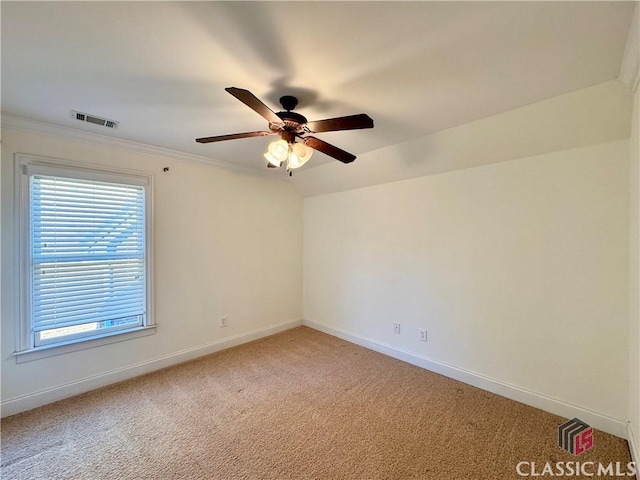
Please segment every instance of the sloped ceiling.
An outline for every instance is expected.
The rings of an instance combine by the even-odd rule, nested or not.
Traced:
[[[266,129],[266,121],[223,90],[229,85],[249,89],[277,112],[279,96],[295,94],[300,100],[297,110],[311,120],[365,112],[375,120],[375,129],[318,134],[322,139],[359,155],[617,78],[635,2],[562,2],[2,2],[2,112],[9,114],[165,148],[265,171],[262,155],[271,138],[257,138],[202,145],[193,141],[197,137]],[[71,119],[73,109],[119,121],[118,129],[110,130]],[[304,168],[309,169],[334,161],[318,152]]]

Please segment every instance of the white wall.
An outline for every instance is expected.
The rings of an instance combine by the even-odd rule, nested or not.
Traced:
[[[445,373],[464,378],[504,394],[566,415],[579,411],[582,418],[597,427],[625,436],[628,398],[629,180],[628,143],[627,139],[451,172],[308,198],[304,202],[304,319],[312,325],[410,359],[427,359],[426,365],[440,365]],[[418,328],[428,329],[428,343],[418,341]],[[401,335],[392,334],[392,321],[401,321]]]
[[[629,340],[629,409],[631,446],[634,451],[636,461],[640,461],[640,232],[640,95],[640,88],[635,93],[631,134],[629,142],[630,152],[630,253],[630,317]]]
[[[47,135],[3,129],[2,151],[2,402],[4,415],[186,359],[301,322],[302,304],[302,201],[298,192],[288,183],[235,172],[208,165],[181,161]],[[144,171],[153,173],[155,184],[155,316],[158,327],[155,335],[21,364],[14,361],[15,297],[13,264],[14,252],[13,207],[13,156],[15,152],[31,154]],[[219,317],[228,316],[228,328],[219,328]],[[166,165],[171,169],[167,174],[161,171]]]

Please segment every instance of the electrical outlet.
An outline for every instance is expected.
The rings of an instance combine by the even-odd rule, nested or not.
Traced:
[[[220,328],[227,327],[227,316],[224,316],[220,318]]]
[[[423,328],[420,328],[419,331],[419,336],[420,340],[426,342],[427,340],[427,330]]]
[[[393,324],[393,328],[394,334],[400,334],[400,323],[398,322],[394,322]]]

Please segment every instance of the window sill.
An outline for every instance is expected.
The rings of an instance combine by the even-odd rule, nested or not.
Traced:
[[[142,337],[154,334],[156,329],[155,325],[151,326],[141,327],[124,332],[114,332],[98,338],[92,339],[79,339],[60,344],[43,346],[19,352],[13,354],[16,359],[16,363],[24,363],[32,361],[91,348]]]

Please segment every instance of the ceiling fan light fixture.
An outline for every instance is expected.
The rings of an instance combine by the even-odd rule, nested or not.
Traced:
[[[290,143],[282,139],[269,144],[268,149],[264,156],[268,162],[267,166],[270,168],[279,168],[285,161],[287,170],[296,169],[304,165],[311,157],[313,153],[313,149],[302,143]]]
[[[295,169],[300,167],[306,163],[311,157],[314,150],[302,143],[295,143],[291,145],[291,150],[289,155],[288,164],[287,163],[288,169]]]
[[[289,145],[286,141],[282,140],[277,141],[273,142],[269,145],[267,153],[264,154],[264,156],[270,164],[277,168],[281,166],[283,162],[287,160],[289,155]]]
[[[287,165],[287,170],[292,170],[298,168],[302,165],[299,160],[297,156],[293,153],[291,153],[288,160]]]
[[[264,156],[268,163],[267,166],[270,168],[278,168],[282,165],[282,161],[278,160],[272,156],[269,152],[268,152],[264,154]]]
[[[289,151],[289,144],[284,140],[280,140],[273,142],[269,145],[268,149],[268,153],[274,158],[279,161],[283,161],[287,158]]]

